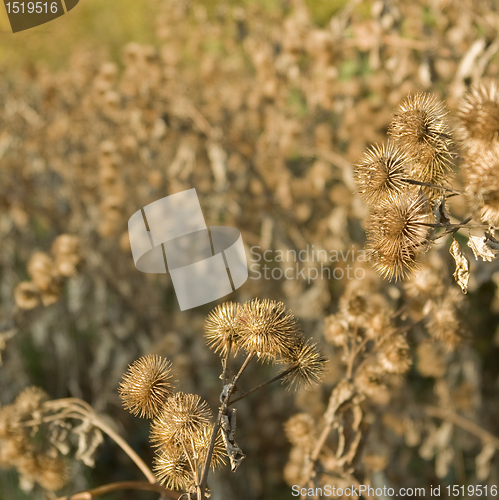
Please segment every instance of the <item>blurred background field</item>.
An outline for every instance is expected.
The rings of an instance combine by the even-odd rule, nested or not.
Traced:
[[[65,64],[77,44],[98,52],[108,54],[111,59],[118,61],[121,48],[130,41],[148,44],[156,39],[154,28],[155,20],[160,11],[159,0],[151,0],[140,2],[132,0],[120,0],[119,4],[110,1],[90,0],[80,0],[76,10],[52,22],[12,36],[5,8],[0,9],[0,32],[3,38],[0,43],[0,65],[13,69],[28,63],[43,62],[55,69]],[[308,0],[307,4],[315,21],[319,24],[325,24],[330,17],[345,4],[346,0],[325,1],[321,0]],[[260,5],[269,11],[281,9],[280,2],[275,0],[266,1],[260,0],[233,0],[227,4],[244,6],[251,3]],[[209,12],[213,12],[219,2],[212,0],[205,1],[195,0],[200,5],[204,5]],[[369,2],[364,2],[364,9],[369,10]]]
[[[195,187],[208,225],[237,226],[249,251],[323,249],[337,252],[364,248],[367,208],[356,195],[352,167],[369,144],[385,142],[390,117],[410,92],[433,92],[447,103],[451,125],[455,122],[457,104],[469,85],[487,78],[497,81],[499,70],[498,6],[496,0],[378,0],[374,1],[280,0],[211,1],[161,0],[84,0],[69,14],[25,33],[10,34],[4,9],[0,8],[0,317],[1,331],[0,404],[7,405],[30,384],[42,387],[52,398],[81,397],[107,418],[149,464],[153,458],[146,422],[123,411],[116,388],[127,365],[148,352],[171,358],[180,390],[200,394],[214,410],[218,406],[220,362],[203,341],[203,320],[215,303],[180,313],[169,276],[138,273],[133,264],[127,230],[128,219],[136,210],[166,195]],[[452,350],[430,330],[435,319],[421,296],[410,303],[407,285],[380,280],[365,262],[354,262],[366,275],[360,286],[382,293],[407,329],[412,367],[406,375],[395,376],[381,396],[363,402],[364,455],[358,454],[352,467],[359,479],[398,487],[499,482],[498,459],[479,438],[423,413],[425,405],[449,408],[498,436],[499,388],[499,270],[496,263],[473,262],[469,293],[448,314],[459,326],[460,348]],[[349,279],[256,279],[258,264],[245,285],[225,299],[243,302],[255,297],[281,300],[295,312],[305,331],[321,344],[330,360],[323,385],[296,395],[276,385],[238,404],[238,443],[248,456],[235,475],[226,469],[209,476],[214,500],[230,498],[273,500],[290,498],[293,469],[287,465],[291,447],[282,426],[293,413],[308,412],[319,422],[332,389],[345,376],[342,352],[323,332],[328,317],[337,312]],[[58,494],[63,495],[110,482],[142,478],[139,471],[108,439],[97,449],[94,469],[71,459],[69,483]],[[438,288],[458,290],[451,277],[455,266],[449,254],[450,239],[441,239],[437,248],[424,257],[424,269],[436,276]],[[0,500],[55,498],[38,487],[24,493],[15,469],[0,468]],[[58,237],[69,233],[79,239],[78,265],[61,268],[52,247]],[[257,364],[249,369],[246,388],[275,374],[270,366]],[[56,287],[33,285],[33,261],[51,278],[57,276]],[[450,201],[454,221],[466,218],[468,207],[460,196]],[[150,492],[134,496],[125,492],[105,497],[118,500],[155,498]],[[455,185],[459,186],[461,155],[455,149]],[[268,266],[279,271],[285,264],[274,259]],[[326,265],[345,269],[348,261]],[[313,260],[303,267],[320,267]]]

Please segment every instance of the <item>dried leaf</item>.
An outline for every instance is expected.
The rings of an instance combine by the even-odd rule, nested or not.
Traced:
[[[499,243],[490,233],[486,233],[483,237],[474,236],[470,235],[468,242],[468,245],[472,250],[477,260],[480,258],[484,261],[490,262],[496,258],[499,254]]]
[[[477,479],[482,481],[486,481],[490,474],[490,467],[492,458],[496,450],[494,446],[490,444],[485,444],[481,451],[475,460],[476,472]]]
[[[455,261],[456,267],[455,271],[453,275],[456,282],[460,287],[465,295],[467,292],[467,288],[470,275],[469,268],[469,260],[465,254],[461,246],[458,241],[454,239],[450,247],[449,251]]]
[[[451,223],[450,218],[445,205],[445,195],[441,199],[435,200],[434,211],[434,215],[436,219],[436,224],[440,224],[447,225]]]
[[[103,441],[102,433],[98,428],[94,427],[89,420],[84,420],[81,424],[73,429],[73,431],[78,437],[78,449],[75,455],[76,459],[80,460],[88,466],[91,467],[95,466],[94,459],[94,455],[97,448]]]
[[[231,471],[235,472],[244,458],[245,456],[241,449],[235,441],[236,419],[236,409],[232,408],[226,415],[222,415],[221,422],[222,437],[226,447],[227,455],[229,456],[231,467]]]

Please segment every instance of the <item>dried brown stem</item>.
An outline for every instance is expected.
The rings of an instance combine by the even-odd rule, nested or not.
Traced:
[[[176,499],[179,493],[177,492],[169,490],[158,484],[152,484],[144,482],[132,481],[124,481],[122,482],[118,482],[106,484],[93,489],[57,498],[57,500],[89,500],[109,493],[114,491],[131,490],[154,491],[160,493],[168,498]]]
[[[267,381],[262,383],[248,391],[244,393],[240,396],[233,400],[229,402],[228,407],[246,397],[256,391],[272,383],[281,379],[295,369],[295,366],[293,366],[279,373],[275,376]]]
[[[427,415],[444,420],[446,420],[460,427],[470,433],[481,439],[483,443],[490,444],[499,450],[499,438],[498,438],[475,423],[459,415],[454,411],[432,406],[425,406],[424,409]]]
[[[409,184],[416,185],[429,188],[442,190],[445,191],[455,194],[463,194],[464,192],[460,190],[452,189],[454,188],[449,188],[442,186],[426,182],[414,180],[415,179],[403,179],[403,181]]]
[[[238,372],[234,377],[231,383],[223,386],[223,390],[220,398],[222,403],[219,409],[219,412],[213,430],[209,448],[207,453],[199,486],[200,492],[200,500],[205,500],[205,492],[211,459],[213,452],[216,438],[220,428],[222,415],[226,414],[228,407],[228,403],[234,389],[238,380],[249,363],[256,353],[250,352],[246,358]],[[224,370],[222,378],[225,382],[226,378],[227,360],[224,364]]]
[[[131,459],[140,469],[151,484],[156,483],[156,478],[150,469],[140,457],[120,435],[100,418],[89,404],[82,400],[75,398],[64,398],[46,403],[47,406],[59,413],[43,420],[48,421],[60,418],[73,418],[83,420],[89,420],[92,424],[110,437]]]

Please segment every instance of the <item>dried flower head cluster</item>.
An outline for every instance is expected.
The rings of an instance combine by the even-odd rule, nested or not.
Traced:
[[[395,312],[387,299],[376,290],[374,283],[368,284],[353,281],[348,285],[340,299],[338,312],[325,318],[324,335],[326,341],[333,346],[335,358],[345,366],[345,374],[337,382],[332,391],[322,419],[303,413],[292,416],[285,425],[286,435],[293,446],[284,473],[288,484],[306,484],[313,476],[318,482],[329,481],[331,477],[346,479],[357,466],[365,445],[369,445],[370,438],[363,424],[369,400],[382,405],[389,398],[388,385],[410,369],[412,361],[406,333],[395,321]]]
[[[367,224],[368,248],[372,251],[375,269],[385,278],[397,280],[407,278],[417,267],[417,257],[426,248],[429,241],[429,226],[433,222],[431,201],[448,185],[451,160],[451,141],[443,103],[432,94],[418,93],[407,98],[392,118],[389,129],[390,140],[386,145],[370,147],[355,168],[355,175],[358,193],[371,208]]]
[[[314,342],[306,341],[294,314],[281,302],[265,299],[254,299],[242,305],[229,302],[219,306],[212,311],[205,322],[205,336],[210,347],[224,356],[229,352],[229,346],[233,354],[241,350],[249,354],[254,354],[261,360],[288,364],[290,369],[282,381],[293,387],[314,385],[319,382],[323,373],[326,360]]]
[[[496,82],[490,81],[473,86],[461,101],[458,111],[459,126],[458,131],[459,144],[463,152],[464,164],[461,169],[466,186],[466,198],[477,219],[495,226],[499,226],[499,90]]]
[[[77,237],[72,235],[64,234],[59,236],[54,240],[51,251],[52,256],[43,252],[34,252],[27,265],[27,270],[31,280],[19,283],[14,292],[16,304],[20,309],[30,310],[40,305],[47,306],[57,301],[61,293],[64,280],[75,275],[82,260]]]
[[[371,147],[355,167],[355,174],[358,193],[371,209],[366,224],[368,244],[377,272],[386,279],[406,279],[419,268],[418,257],[440,236],[468,227],[472,216],[457,224],[452,224],[446,205],[446,194],[463,194],[450,187],[452,156],[452,142],[443,103],[432,94],[418,93],[407,98],[393,116],[388,131],[390,139],[387,145]],[[496,83],[481,83],[469,91],[460,104],[457,137],[465,160],[462,170],[466,196],[477,218],[492,225],[499,225],[499,136],[497,132],[499,93]],[[476,257],[491,261],[499,252],[499,244],[492,228],[480,239],[470,235],[468,243]],[[468,258],[458,241],[454,239],[449,250],[457,265],[453,277],[466,294],[470,274]],[[439,227],[445,231],[439,236],[434,234]]]
[[[20,475],[24,484],[31,489],[36,482],[46,490],[55,491],[63,487],[69,479],[69,469],[67,461],[63,458],[57,449],[41,431],[43,412],[43,405],[49,398],[45,392],[37,387],[28,387],[18,395],[15,401],[11,404],[0,408],[0,467],[15,467]]]
[[[419,92],[406,98],[392,118],[389,128],[388,133],[396,145],[410,157],[409,177],[415,180],[442,186],[448,184],[452,156],[450,150],[452,142],[446,118],[447,113],[443,103],[435,95]],[[429,190],[429,193],[439,194],[441,193]]]
[[[273,381],[281,380],[291,387],[311,386],[320,382],[326,360],[315,343],[305,338],[294,315],[282,302],[254,299],[242,305],[229,302],[218,306],[205,319],[205,333],[207,344],[222,357],[223,373],[221,377],[224,383],[220,397],[222,404],[215,424],[211,422],[212,414],[206,402],[197,395],[174,391],[171,381],[171,366],[168,361],[156,355],[146,355],[130,365],[119,386],[119,393],[125,408],[135,415],[152,419],[150,434],[151,445],[157,448],[154,461],[154,472],[159,482],[170,488],[185,490],[187,495],[204,495],[207,470],[224,464],[227,455],[234,472],[245,457],[235,440],[236,412],[228,406]],[[254,358],[289,365],[275,377],[237,397],[232,396],[236,385],[248,363]],[[236,375],[230,378],[228,368],[229,358],[235,357],[239,351],[244,351],[247,357]]]
[[[133,362],[125,373],[118,389],[124,407],[134,415],[151,419],[150,441],[157,449],[154,460],[154,472],[159,482],[169,488],[186,490],[197,485],[213,430],[212,415],[207,403],[197,395],[174,392],[170,362],[158,355],[146,355]],[[217,436],[210,464],[213,468],[224,464],[224,449],[221,436]]]

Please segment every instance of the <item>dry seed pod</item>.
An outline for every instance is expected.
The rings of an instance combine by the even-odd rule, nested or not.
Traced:
[[[27,268],[28,273],[34,283],[41,291],[48,290],[51,286],[53,282],[54,264],[48,254],[41,252],[35,252],[28,261]]]
[[[459,126],[456,131],[460,144],[467,153],[474,154],[491,146],[499,141],[499,89],[496,82],[492,81],[487,81],[474,86],[470,89],[460,102],[458,110]]]
[[[210,410],[206,402],[201,400],[200,396],[193,394],[186,394],[178,392],[168,398],[163,406],[160,414],[152,421],[150,438],[152,443],[156,446],[169,448],[171,442],[188,442],[192,439],[201,431],[204,426],[208,425],[212,415]]]
[[[408,184],[403,181],[408,178],[410,168],[409,157],[402,150],[398,148],[390,141],[388,144],[374,145],[365,152],[360,162],[355,167],[355,178],[357,186],[357,192],[364,201],[371,206],[377,206],[392,195],[400,194],[409,188]]]
[[[418,181],[439,185],[447,185],[450,172],[451,158],[450,147],[452,143],[446,117],[447,113],[443,103],[435,95],[419,92],[414,95],[410,95],[404,100],[399,109],[393,116],[388,131],[394,142],[409,156],[412,161],[410,172],[410,177]],[[439,190],[435,191],[430,189],[427,194],[442,194]]]
[[[288,310],[283,303],[266,299],[255,299],[249,302],[245,303],[238,316],[237,320],[241,327],[238,344],[248,352],[255,352],[261,359],[268,360],[281,356],[289,356],[299,347],[303,344],[303,337],[297,321],[292,312]]]
[[[324,373],[327,360],[314,342],[309,339],[302,346],[297,348],[283,358],[283,361],[289,364],[292,369],[283,379],[283,383],[288,383],[291,387],[297,389],[302,386],[309,387],[320,382]]]
[[[229,302],[218,306],[210,312],[205,321],[205,335],[208,346],[216,352],[220,352],[224,357],[230,347],[233,354],[236,354],[238,349],[238,341],[240,334],[240,324],[237,318],[241,311],[241,306],[236,303]]]
[[[147,355],[139,359],[129,366],[127,371],[124,375],[119,387],[119,393],[124,407],[130,411],[134,415],[147,418],[151,418],[159,413],[166,400],[167,397],[171,395],[172,387],[171,363],[157,355]]]
[[[428,198],[424,194],[413,195],[407,194],[393,199],[380,207],[371,211],[367,224],[368,247],[374,254],[374,267],[379,274],[385,278],[398,280],[406,278],[410,274],[418,267],[416,261],[418,254],[424,250],[428,242],[430,216]]]
[[[14,293],[14,297],[16,304],[20,309],[29,310],[36,308],[40,303],[40,295],[38,287],[32,282],[20,282],[16,287]]]

